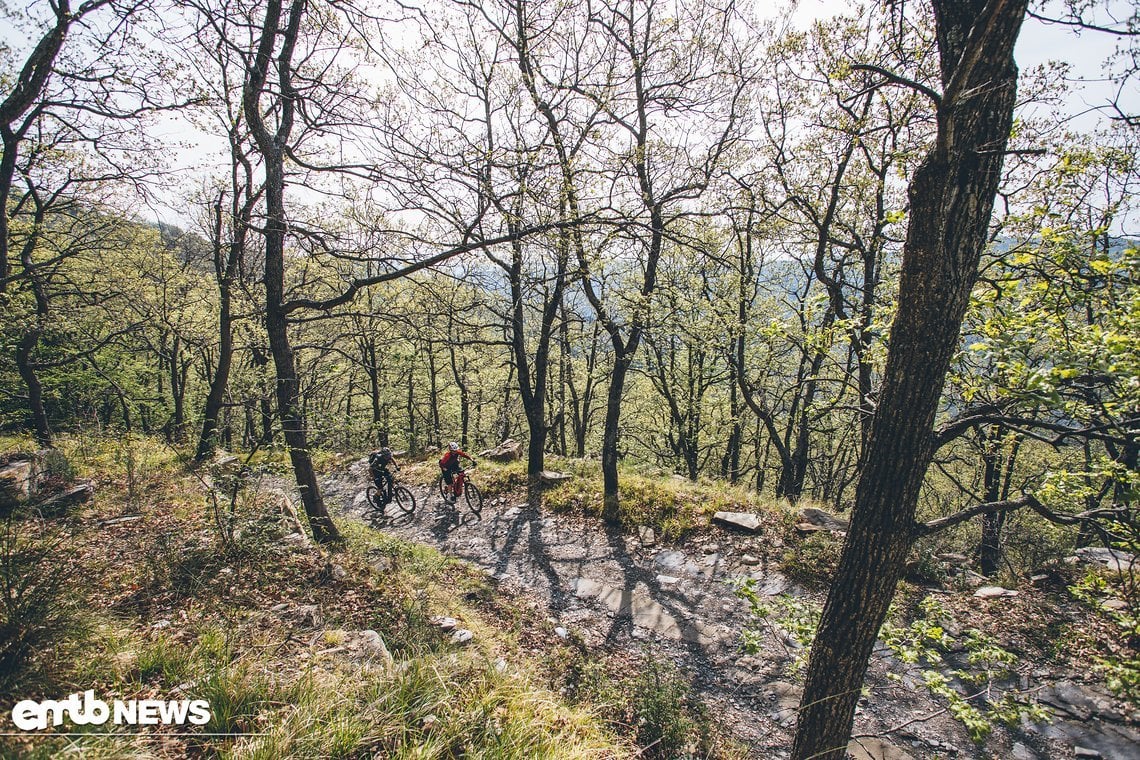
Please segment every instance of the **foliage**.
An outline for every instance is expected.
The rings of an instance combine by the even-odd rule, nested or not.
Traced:
[[[807,663],[821,611],[818,605],[807,598],[785,594],[763,596],[758,593],[756,580],[745,578],[735,584],[735,592],[747,605],[750,619],[748,625],[741,630],[742,646],[746,653],[754,654],[764,649],[764,639],[770,636],[775,637],[789,654],[789,667],[792,672],[801,673]]]
[[[1024,718],[1037,723],[1048,720],[1048,712],[1029,695],[1003,685],[1003,681],[1016,674],[1017,657],[991,637],[973,628],[959,634],[949,632],[954,621],[934,596],[928,596],[919,603],[917,616],[907,625],[885,622],[880,632],[880,638],[901,662],[921,666],[921,680],[932,693],[946,701],[951,714],[961,722],[976,742],[981,742],[989,735],[995,722],[1015,725]],[[963,664],[959,652],[966,656]],[[947,664],[958,667],[945,668]]]

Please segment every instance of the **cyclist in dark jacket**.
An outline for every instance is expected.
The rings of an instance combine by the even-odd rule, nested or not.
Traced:
[[[375,485],[382,496],[382,500],[385,505],[391,500],[394,486],[394,477],[390,468],[398,471],[398,466],[391,450],[386,446],[369,454],[369,470]]]

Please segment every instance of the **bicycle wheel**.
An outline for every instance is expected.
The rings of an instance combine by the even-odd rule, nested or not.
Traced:
[[[375,485],[370,485],[366,491],[366,499],[368,507],[364,515],[367,519],[374,521],[383,517],[384,508],[381,496]]]
[[[414,496],[410,490],[403,486],[396,486],[394,490],[394,500],[401,510],[406,514],[413,514],[416,508],[416,504]]]
[[[441,498],[446,499],[449,491],[449,487],[445,480],[442,474],[438,479],[438,490]]]
[[[483,502],[482,494],[476,486],[470,482],[466,482],[464,489],[464,495],[471,512],[477,515],[481,513]]]

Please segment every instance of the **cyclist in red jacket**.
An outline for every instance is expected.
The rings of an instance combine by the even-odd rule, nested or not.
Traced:
[[[438,462],[442,471],[444,480],[451,488],[450,498],[453,502],[460,495],[461,481],[456,482],[454,476],[462,470],[459,460],[464,457],[474,465],[476,460],[462,450],[457,442],[452,441],[448,445],[448,449]]]

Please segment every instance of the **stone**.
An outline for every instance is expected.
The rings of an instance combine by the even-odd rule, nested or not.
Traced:
[[[983,586],[975,591],[973,596],[979,598],[1000,598],[1017,596],[1019,592],[996,586]]]
[[[515,461],[521,458],[522,454],[522,447],[520,443],[512,439],[506,439],[496,447],[479,452],[479,457],[488,459],[492,461],[503,462]]]
[[[947,564],[958,566],[963,566],[969,564],[970,560],[966,555],[955,553],[940,553],[934,555],[935,559]]]
[[[1079,560],[1089,564],[1099,564],[1111,570],[1122,572],[1127,571],[1137,565],[1134,555],[1120,550],[1103,547],[1079,547],[1075,553]]]
[[[284,602],[273,606],[270,610],[273,614],[285,621],[304,628],[315,628],[321,626],[322,620],[319,606],[314,604],[292,605]]]
[[[1016,741],[1011,748],[1011,760],[1037,760],[1037,756],[1025,745]]]
[[[1120,611],[1127,610],[1129,606],[1128,603],[1123,600],[1115,598],[1105,599],[1101,606],[1105,609],[1112,611]]]
[[[1095,759],[1104,757],[1099,751],[1079,746],[1074,746],[1074,758],[1086,758]]]
[[[554,628],[554,632],[556,636],[562,639],[568,639],[569,635],[569,631],[565,627],[559,626]]]
[[[549,485],[556,485],[569,480],[573,478],[573,474],[561,472],[544,470],[539,473],[538,478],[540,482]]]
[[[849,758],[856,760],[914,760],[913,756],[898,747],[883,740],[875,738],[852,739],[847,748]]]
[[[679,577],[659,574],[660,575],[656,575],[656,581],[663,586],[674,586],[680,583],[681,579]]]
[[[697,576],[699,569],[683,552],[675,550],[664,550],[657,553],[654,558],[653,563],[656,568],[670,574]]]
[[[14,461],[0,468],[0,509],[9,509],[29,501],[33,493],[35,476],[34,468],[31,461]]]
[[[709,554],[718,553],[720,550],[720,546],[715,543],[705,544],[702,548],[702,552],[705,554]]]
[[[461,645],[470,642],[473,638],[473,633],[467,629],[456,629],[453,633],[450,639],[453,644]]]
[[[432,624],[438,626],[442,631],[446,632],[454,630],[458,625],[457,620],[451,617],[442,616],[438,616],[431,619]]]
[[[752,566],[760,564],[760,560],[756,557],[749,554],[744,554],[740,560],[742,564]]]
[[[749,513],[720,511],[715,513],[712,519],[714,523],[718,523],[723,526],[754,533],[760,530],[761,525],[760,518],[757,514]]]
[[[846,532],[849,527],[849,522],[835,517],[822,510],[810,507],[802,509],[797,516],[795,525],[796,529],[802,533],[808,533],[821,531],[840,532]]]
[[[143,515],[136,513],[134,514],[121,515],[113,518],[106,519],[98,521],[98,526],[102,528],[119,524],[138,521],[143,519]]]
[[[638,529],[638,537],[643,546],[651,547],[656,545],[656,535],[654,529],[648,526],[640,526]]]
[[[335,580],[344,580],[348,575],[347,571],[341,565],[334,563],[330,563],[327,569],[330,576]]]
[[[379,660],[389,665],[394,661],[379,632],[369,629],[364,629],[347,635],[344,646],[352,652],[358,654],[357,659],[370,659]]]

